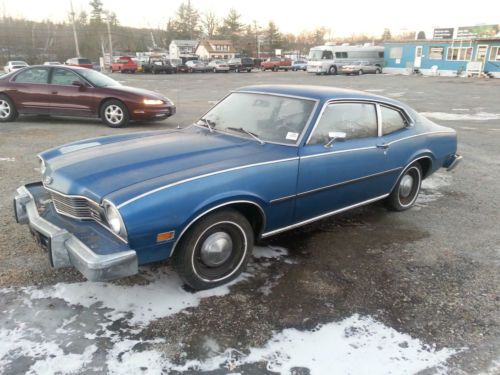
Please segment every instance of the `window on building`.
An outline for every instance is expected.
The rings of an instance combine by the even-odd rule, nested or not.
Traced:
[[[403,51],[402,47],[391,47],[389,53],[389,57],[392,59],[401,59],[402,57]]]
[[[500,61],[500,46],[495,46],[497,47],[491,47],[490,52],[490,56],[489,60],[492,61]]]
[[[473,48],[471,47],[449,47],[447,51],[447,60],[456,61],[470,61],[472,56],[472,52]]]
[[[374,104],[356,103],[340,103],[329,105],[325,110],[308,144],[326,144],[330,139],[329,133],[334,132],[346,132],[346,139],[373,137],[377,137],[377,120],[375,108]]]
[[[444,47],[431,47],[433,46],[429,47],[429,59],[432,60],[442,60],[444,55]]]
[[[380,106],[380,109],[382,121],[382,134],[384,135],[389,134],[401,129],[405,128],[407,124],[404,118],[400,112],[394,109],[383,106]]]

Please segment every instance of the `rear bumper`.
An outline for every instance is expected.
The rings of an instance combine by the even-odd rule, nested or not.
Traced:
[[[462,156],[457,154],[452,154],[446,161],[444,167],[449,171],[453,170],[462,160],[463,158]]]
[[[136,252],[94,221],[81,221],[65,217],[55,212],[49,195],[40,182],[19,187],[14,198],[14,209],[16,221],[21,224],[28,224],[37,241],[48,253],[51,265],[55,268],[75,266],[89,281],[104,281],[133,275],[138,272],[138,261]]]

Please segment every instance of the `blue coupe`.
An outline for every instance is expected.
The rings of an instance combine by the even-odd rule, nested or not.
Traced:
[[[139,265],[171,258],[182,280],[194,289],[210,288],[231,281],[245,269],[255,240],[271,236],[359,206],[383,200],[390,210],[401,211],[410,208],[417,199],[422,180],[440,168],[453,169],[462,158],[456,154],[457,139],[455,130],[432,123],[401,102],[366,93],[327,87],[273,85],[244,87],[229,94],[193,125],[184,129],[119,135],[79,141],[40,153],[42,181],[20,187],[16,192],[14,203],[17,222],[29,225],[38,242],[46,248],[53,267],[75,266],[90,280],[106,280],[137,274]]]

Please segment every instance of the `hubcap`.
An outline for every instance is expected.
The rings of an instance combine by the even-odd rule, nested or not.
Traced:
[[[105,110],[105,116],[108,121],[113,124],[119,124],[123,119],[124,115],[123,111],[119,106],[115,105],[109,105]]]
[[[7,118],[10,115],[11,111],[11,109],[9,103],[5,100],[0,100],[0,118],[5,119],[3,118]]]
[[[225,232],[215,232],[206,238],[202,245],[200,254],[202,262],[209,267],[216,267],[222,264],[229,259],[233,249],[233,242],[229,234]]]
[[[414,179],[409,173],[402,178],[399,189],[399,195],[403,198],[407,198],[410,194],[412,190],[414,181]]]

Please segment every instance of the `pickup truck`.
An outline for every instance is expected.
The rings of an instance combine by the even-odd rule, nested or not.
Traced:
[[[127,72],[134,73],[137,71],[138,67],[137,63],[134,61],[132,57],[126,56],[121,56],[123,57],[119,57],[116,61],[111,64],[111,71],[112,73],[117,72],[125,73]]]
[[[166,60],[162,57],[149,57],[148,61],[142,65],[144,73],[151,73],[153,74],[166,73],[170,74],[175,73],[175,69],[170,62]]]
[[[263,62],[262,61],[260,66],[262,71],[270,70],[274,71],[283,70],[287,71],[292,68],[291,67],[292,63],[290,59],[277,57],[272,57]]]

